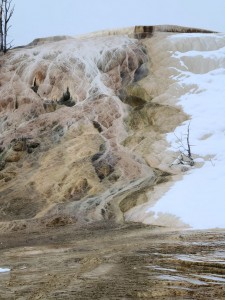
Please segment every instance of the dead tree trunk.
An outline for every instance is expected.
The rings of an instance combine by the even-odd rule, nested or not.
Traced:
[[[9,23],[13,14],[14,10],[14,6],[12,6],[12,0],[2,0],[2,11],[1,24],[2,24],[1,28],[2,36],[1,34],[2,47],[2,51],[5,53],[10,49],[12,48],[12,44],[11,46],[12,41],[10,42],[8,42],[8,33],[11,26]]]
[[[0,5],[0,51],[3,51],[3,0],[1,0]]]

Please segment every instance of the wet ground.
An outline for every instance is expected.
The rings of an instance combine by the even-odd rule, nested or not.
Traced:
[[[119,227],[108,223],[99,223],[86,228],[76,228],[72,225],[44,229],[34,232],[20,231],[0,235],[0,268],[11,268],[10,272],[0,273],[0,299],[83,299],[180,299],[225,299],[225,230],[213,231],[170,231],[157,227],[145,226],[137,224],[126,224]]]

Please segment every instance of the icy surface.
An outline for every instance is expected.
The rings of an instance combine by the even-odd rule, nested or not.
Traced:
[[[0,273],[9,272],[10,270],[11,269],[5,268],[0,268]]]
[[[190,117],[190,141],[193,153],[198,157],[205,160],[202,168],[193,168],[189,173],[184,176],[182,180],[173,185],[169,191],[159,200],[155,206],[147,209],[147,212],[155,212],[154,216],[155,220],[163,213],[174,215],[178,217],[185,223],[196,229],[217,228],[215,227],[224,228],[225,224],[224,212],[225,208],[225,191],[224,189],[225,177],[225,90],[224,86],[225,80],[225,35],[218,35],[184,34],[171,36],[168,40],[174,50],[170,52],[176,64],[180,66],[176,70],[178,74],[174,77],[177,81],[178,85],[178,89],[184,89],[185,92],[179,97],[178,103]],[[185,136],[189,120],[177,129],[167,137],[171,144],[171,149],[176,149],[180,146],[177,137]]]

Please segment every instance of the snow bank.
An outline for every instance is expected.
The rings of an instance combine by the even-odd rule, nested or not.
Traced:
[[[194,169],[184,176],[183,180],[176,183],[158,202],[153,208],[148,208],[147,211],[153,211],[156,219],[163,213],[175,215],[180,218],[183,222],[188,224],[194,228],[202,229],[219,227],[224,229],[225,225],[224,210],[225,212],[225,192],[224,188],[225,178],[225,93],[224,85],[225,81],[225,35],[182,35],[174,35],[169,39],[171,43],[178,44],[178,50],[172,53],[173,58],[180,61],[179,75],[176,77],[181,88],[190,86],[189,91],[180,97],[178,104],[182,105],[185,112],[191,116],[190,131],[190,136],[192,147],[192,151],[197,155],[205,160],[203,167],[198,169]],[[167,136],[172,148],[177,148],[179,145],[176,136],[180,136],[186,134],[187,122],[176,129],[175,135],[172,133]],[[186,45],[194,45],[194,40],[198,40],[199,45],[197,50],[184,51],[182,40],[185,39]],[[179,50],[179,44],[183,46]],[[212,44],[212,50],[208,47]],[[216,50],[214,45],[218,45]]]
[[[190,121],[185,122],[173,132],[166,136],[171,145],[171,150],[175,151],[179,146],[178,138],[182,137],[185,139],[189,122],[190,124],[190,142],[192,146],[192,151],[199,161],[203,161],[203,166],[199,168],[194,167],[184,175],[182,179],[178,181],[172,186],[167,185],[168,191],[154,204],[149,193],[149,203],[143,205],[139,207],[139,214],[137,207],[128,217],[128,219],[135,219],[147,223],[170,226],[181,226],[185,224],[196,229],[219,228],[225,228],[225,220],[224,216],[225,206],[225,109],[225,34],[189,34],[176,34],[166,37],[166,51],[170,53],[171,57],[171,63],[168,69],[175,69],[174,74],[171,79],[175,80],[174,87],[178,93],[177,105],[182,106],[185,113],[190,116]]]

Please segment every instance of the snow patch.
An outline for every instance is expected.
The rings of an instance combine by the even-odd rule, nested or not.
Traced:
[[[137,220],[145,223],[173,227],[181,227],[187,225],[195,229],[225,228],[225,220],[224,216],[225,206],[225,192],[224,188],[225,178],[225,57],[225,34],[190,34],[185,33],[168,35],[162,43],[163,49],[169,57],[163,68],[170,70],[170,77],[173,81],[169,88],[166,102],[171,104],[170,89],[176,95],[175,104],[181,106],[185,113],[189,116],[189,120],[183,123],[172,132],[167,135],[167,139],[170,144],[170,150],[178,151],[181,139],[185,142],[188,127],[190,123],[190,141],[192,153],[200,167],[189,168],[183,177],[173,185],[164,184],[165,188],[164,194],[157,191],[148,196],[149,202],[130,211],[126,216],[129,221]],[[158,195],[157,200],[154,195]]]
[[[195,51],[176,51],[172,55],[173,59],[181,61],[181,66],[177,83],[181,88],[190,86],[190,90],[182,95],[178,100],[178,104],[182,106],[184,110],[190,117],[190,142],[192,146],[192,152],[200,158],[201,160],[205,158],[205,162],[202,168],[192,170],[180,181],[175,184],[171,188],[158,202],[154,207],[146,210],[155,213],[155,220],[160,213],[169,213],[177,216],[185,223],[196,229],[217,228],[225,228],[225,222],[224,214],[225,206],[225,194],[224,190],[225,176],[225,93],[224,85],[225,79],[225,35],[214,35],[206,36],[199,34],[194,37],[190,35],[183,35],[184,40],[188,39]],[[178,142],[176,136],[181,136],[186,134],[186,130],[189,120],[175,130],[175,134],[173,133],[168,134],[167,138],[171,145],[172,150],[178,147]],[[169,39],[173,44],[177,41],[182,42],[182,36],[174,35]],[[192,90],[192,85],[197,85],[197,90]],[[187,70],[183,70],[182,65],[185,64]],[[198,47],[194,46],[197,38],[198,43]],[[219,43],[217,50],[214,46]],[[212,40],[215,40],[212,46]]]
[[[0,273],[10,272],[11,270],[7,268],[0,268]]]

